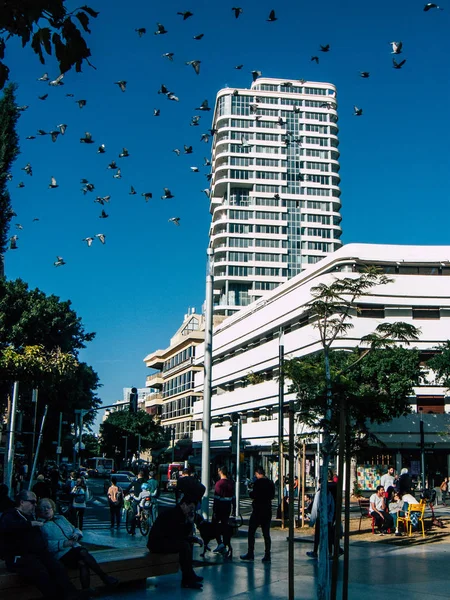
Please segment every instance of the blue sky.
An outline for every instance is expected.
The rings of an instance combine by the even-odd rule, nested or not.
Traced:
[[[17,41],[8,42],[6,57],[11,79],[19,84],[18,103],[30,106],[20,119],[21,154],[15,164],[10,188],[16,216],[10,234],[19,233],[18,250],[6,254],[6,275],[12,279],[21,277],[32,286],[71,300],[87,329],[98,334],[81,356],[98,372],[103,386],[98,393],[106,405],[122,397],[123,386],[144,386],[147,373],[142,360],[147,353],[166,347],[190,305],[200,310],[204,297],[205,260],[210,218],[208,200],[201,190],[207,186],[202,158],[210,156],[210,145],[200,141],[201,134],[211,127],[211,114],[194,110],[206,98],[213,107],[216,92],[223,87],[250,87],[252,70],[261,70],[264,76],[334,82],[338,89],[344,242],[449,244],[449,126],[447,110],[450,99],[448,72],[450,5],[443,4],[444,11],[423,12],[424,2],[416,0],[305,3],[238,0],[219,2],[192,0],[158,3],[93,0],[87,3],[101,13],[91,24],[92,34],[87,36],[96,70],[84,66],[83,73],[67,72],[63,87],[53,88],[37,80],[46,70],[53,79],[59,73],[52,57],[43,67],[30,49],[22,49]],[[68,124],[67,132],[53,144],[48,136],[25,140],[38,129],[51,130],[60,123]],[[403,40],[404,68],[394,71],[389,42]],[[96,196],[111,195],[107,219],[99,219],[101,207],[93,202]],[[157,92],[162,82],[181,99],[172,103]],[[114,159],[122,168],[122,179],[116,180],[106,165]],[[104,246],[97,239],[89,249],[82,239],[99,233],[107,234]],[[194,154],[177,156],[171,150],[193,144]],[[94,192],[82,195],[81,177],[95,184]],[[202,60],[199,77],[184,61]],[[79,142],[87,130],[96,142],[89,146]],[[162,201],[163,187],[169,187],[176,198]],[[157,21],[165,25],[167,35],[154,35]],[[231,9],[236,3],[245,10],[237,21]],[[202,114],[199,127],[189,126],[192,115]],[[68,263],[58,269],[52,265],[58,254]],[[277,22],[266,23],[271,8],[276,8]],[[184,22],[177,11],[192,11],[195,15]],[[362,118],[352,116],[354,104],[364,109]],[[127,91],[122,93],[114,81],[127,80]],[[320,43],[332,46],[328,55],[318,52]],[[20,170],[29,162],[33,168],[32,178]],[[58,189],[48,189],[51,176],[57,177]],[[123,147],[129,150],[130,158],[117,159]],[[175,227],[168,219],[181,216],[181,227]],[[168,51],[175,54],[173,63],[160,56]],[[146,203],[141,192],[153,192],[153,199]],[[95,152],[100,143],[107,145],[105,155]],[[79,110],[76,99],[87,99],[87,105]],[[148,29],[141,39],[134,30],[141,27]],[[359,71],[370,71],[370,79],[359,78]],[[190,173],[190,166],[200,166],[200,173]],[[319,66],[309,59],[320,54]],[[132,184],[138,195],[127,194]],[[162,110],[159,117],[152,116],[155,108]],[[204,32],[200,42],[191,38]],[[21,223],[23,230],[15,231],[15,223]],[[45,102],[37,97],[49,93]],[[244,63],[240,72],[233,67]]]

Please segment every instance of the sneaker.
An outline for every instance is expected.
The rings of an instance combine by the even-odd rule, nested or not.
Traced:
[[[265,554],[263,558],[262,557],[262,562],[265,563],[269,563],[271,562],[271,558],[270,554]]]
[[[226,548],[224,544],[222,543],[220,543],[213,551],[213,553],[222,553]]]
[[[254,555],[249,553],[240,556],[240,559],[244,561],[254,561]]]
[[[306,552],[306,555],[310,558],[316,559],[318,558],[318,554],[317,553],[313,551],[308,551],[310,552]]]

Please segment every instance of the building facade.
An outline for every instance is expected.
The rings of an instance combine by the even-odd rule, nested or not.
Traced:
[[[211,448],[220,461],[230,455],[230,427],[233,413],[240,413],[242,421],[242,437],[245,447],[244,453],[248,473],[256,460],[262,461],[269,470],[273,447],[278,438],[278,404],[279,334],[284,333],[284,349],[286,357],[301,357],[321,349],[318,333],[311,320],[308,303],[312,299],[311,288],[321,283],[328,284],[336,277],[355,277],[369,265],[375,265],[392,278],[392,282],[372,289],[368,295],[358,299],[352,318],[353,327],[346,336],[336,339],[333,347],[337,349],[351,349],[359,346],[361,338],[374,330],[379,323],[403,321],[421,329],[420,339],[413,344],[426,358],[436,345],[450,339],[450,247],[349,244],[303,271],[265,297],[229,317],[214,329],[213,346]],[[433,374],[424,371],[422,381],[411,400],[413,414],[392,425],[373,426],[372,430],[386,442],[384,450],[374,448],[371,455],[363,457],[362,461],[377,465],[392,463],[413,468],[418,461],[418,417],[420,408],[427,423],[425,430],[425,443],[435,444],[428,472],[437,478],[444,473],[450,474],[450,446],[449,429],[450,395],[434,378]],[[202,400],[194,403],[193,416],[197,424],[194,434],[194,445],[201,443]],[[195,389],[200,397],[203,387],[203,371],[196,372]],[[197,348],[196,365],[202,365],[204,349],[203,344]],[[312,446],[308,460],[311,464],[316,460]],[[297,423],[297,433],[305,432],[302,423]],[[287,435],[287,415],[283,427]],[[294,399],[285,394],[285,402]]]
[[[341,213],[336,88],[331,83],[295,82],[260,77],[247,89],[221,89],[217,95],[213,123],[216,133],[212,150],[212,177],[209,195],[212,218],[209,243],[214,250],[214,314],[229,315],[263,296],[307,267],[341,247]]]
[[[193,404],[202,394],[194,390],[194,374],[203,368],[194,364],[195,347],[204,340],[204,317],[191,310],[184,318],[182,325],[171,339],[168,347],[163,350],[156,350],[144,358],[145,366],[156,371],[148,376],[146,382],[147,386],[155,390],[153,394],[148,395],[145,401],[145,409],[151,414],[157,417],[161,425],[171,433],[169,437],[175,443],[181,440],[191,440],[194,426],[192,418]]]

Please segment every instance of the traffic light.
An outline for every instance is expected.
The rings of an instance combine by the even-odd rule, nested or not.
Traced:
[[[129,395],[129,411],[132,413],[136,413],[138,409],[138,392],[136,387],[132,387],[130,392]]]
[[[230,435],[229,439],[232,453],[234,453],[236,448],[237,442],[237,423],[232,423],[230,427],[229,426]]]

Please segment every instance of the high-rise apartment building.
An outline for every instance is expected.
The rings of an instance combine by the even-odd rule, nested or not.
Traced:
[[[210,209],[212,216],[210,239],[214,252],[214,314],[229,315],[252,302],[341,246],[340,190],[336,87],[328,83],[293,81],[260,77],[247,89],[221,89],[217,95],[213,123],[216,133],[212,150],[212,174],[210,196]]]

